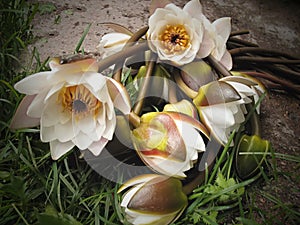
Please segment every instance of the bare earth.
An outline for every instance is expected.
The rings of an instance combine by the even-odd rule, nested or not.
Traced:
[[[53,3],[56,9],[50,13],[45,13],[36,17],[34,21],[34,33],[38,38],[34,45],[38,50],[43,60],[49,57],[71,54],[74,50],[85,28],[91,23],[91,28],[83,44],[85,51],[94,53],[101,36],[109,31],[100,23],[107,22],[116,22],[134,31],[146,25],[149,17],[148,8],[150,0],[131,0],[127,1],[107,0],[102,1],[98,0],[57,0],[42,1],[34,0],[41,3]],[[212,21],[221,17],[228,16],[232,17],[232,31],[245,29],[250,31],[250,35],[245,35],[246,39],[258,44],[262,47],[280,50],[300,57],[300,2],[289,0],[265,0],[202,0],[204,14]],[[300,150],[300,100],[285,93],[273,92],[263,101],[261,119],[264,139],[270,140],[276,152],[299,156]],[[271,194],[278,197],[285,204],[299,205],[300,201],[300,190],[299,167],[294,163],[287,161],[277,160],[279,170],[285,173],[293,173],[292,179],[280,175],[277,180],[273,178],[268,185],[257,184],[254,188],[266,190]],[[281,219],[280,212],[272,208],[273,203],[254,192],[253,195],[256,206],[270,212],[274,217],[274,224],[286,224]],[[188,1],[182,0],[175,0],[175,4],[182,7]]]

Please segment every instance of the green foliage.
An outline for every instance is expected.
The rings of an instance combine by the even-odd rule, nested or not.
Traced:
[[[20,53],[20,50],[24,49],[33,38],[31,30],[31,23],[34,17],[38,10],[38,6],[31,4],[24,0],[7,0],[5,1],[0,1],[0,49],[0,79],[10,80],[14,74],[14,70],[18,65],[20,59],[18,57]]]

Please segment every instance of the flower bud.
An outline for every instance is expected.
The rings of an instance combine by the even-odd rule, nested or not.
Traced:
[[[119,193],[127,189],[123,196],[121,205],[125,210],[126,217],[129,222],[135,225],[143,225],[158,224],[163,225],[172,223],[180,216],[187,205],[187,196],[182,192],[182,183],[178,179],[161,175],[151,174],[147,174],[145,175],[141,175],[131,179],[121,186],[117,193]]]
[[[236,156],[235,161],[236,159],[235,165],[238,175],[241,179],[247,179],[253,176],[258,172],[259,172],[259,168],[262,164],[265,159],[266,155],[270,148],[270,142],[266,140],[261,139],[259,136],[255,135],[251,136],[245,135],[243,135],[240,140],[237,149]]]
[[[205,151],[205,144],[203,139],[201,133],[208,137],[208,133],[203,125],[199,121],[194,119],[191,117],[184,114],[173,112],[152,112],[144,114],[141,118],[141,125],[132,131],[132,137],[134,146],[137,152],[146,165],[155,171],[165,175],[179,177],[185,177],[187,176],[183,173],[191,168],[198,157],[198,152]]]
[[[244,116],[247,112],[245,105],[251,103],[253,98],[255,103],[256,103],[261,92],[257,92],[255,88],[259,85],[253,80],[247,78],[231,76],[233,77],[226,77],[203,86],[199,89],[198,94],[193,101],[199,112],[201,120],[209,129],[214,136],[222,145],[226,145],[231,132],[238,129],[245,120]]]

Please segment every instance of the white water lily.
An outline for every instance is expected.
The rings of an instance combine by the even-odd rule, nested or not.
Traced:
[[[149,29],[147,33],[147,38],[149,42],[149,46],[152,51],[156,52],[161,60],[167,60],[179,65],[183,65],[192,62],[196,56],[203,58],[209,55],[212,49],[214,44],[209,35],[205,34],[204,17],[202,13],[202,8],[199,0],[192,0],[185,5],[183,9],[182,9],[171,3],[166,5],[164,8],[157,8],[149,19]]]
[[[218,81],[214,81],[200,88],[198,94],[193,101],[196,106],[197,106],[201,119],[209,129],[213,135],[222,145],[226,145],[231,134],[235,130],[239,129],[240,125],[245,121],[245,115],[247,112],[245,105],[251,103],[253,98],[255,103],[261,94],[260,89],[258,93],[257,84],[253,80],[241,77],[234,77],[223,78]],[[233,145],[232,141],[231,145]]]
[[[130,103],[128,95],[121,84],[108,77],[104,76],[97,72],[98,68],[96,60],[91,58],[79,60],[64,64],[60,64],[59,59],[55,57],[49,64],[52,71],[40,72],[27,77],[20,81],[15,85],[15,89],[22,93],[26,94],[26,96],[19,106],[11,124],[11,129],[16,129],[40,125],[40,134],[42,142],[50,142],[50,149],[52,158],[56,160],[76,146],[81,150],[89,149],[94,155],[99,155],[101,151],[109,140],[111,140],[116,126],[116,116],[113,108],[116,107],[125,114],[130,113]]]
[[[103,35],[98,46],[97,47],[102,58],[105,58],[118,52],[122,50],[126,43],[130,38],[131,36],[127,34],[123,33],[115,32],[111,32],[113,33],[110,33]]]
[[[187,115],[176,112],[153,112],[144,114],[141,118],[141,125],[132,131],[132,140],[135,148],[140,157],[145,163],[148,166],[155,171],[162,174],[181,178],[186,177],[185,172],[192,168],[195,162],[198,158],[198,153],[205,151],[205,144],[201,133],[207,137],[209,136],[205,127],[197,120]]]
[[[182,192],[182,183],[178,179],[161,175],[153,174],[145,174],[133,178],[122,185],[118,191],[120,193],[126,190],[122,198],[121,207],[123,207],[126,215],[126,219],[133,225],[166,225],[175,221],[183,212],[187,205],[187,196]]]

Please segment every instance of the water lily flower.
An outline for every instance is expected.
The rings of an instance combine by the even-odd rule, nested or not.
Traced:
[[[231,132],[238,129],[245,120],[244,116],[247,112],[245,105],[251,103],[252,101],[251,97],[258,100],[259,94],[252,87],[259,85],[250,79],[234,77],[223,78],[218,81],[214,81],[200,88],[198,94],[193,101],[197,107],[200,115],[201,120],[209,129],[214,136],[222,145],[226,145]]]
[[[203,58],[209,55],[212,49],[214,44],[209,35],[206,34],[206,30],[204,24],[204,16],[202,13],[202,7],[199,0],[192,0],[185,5],[183,9],[182,9],[171,3],[166,5],[164,8],[157,8],[149,19],[149,29],[147,33],[147,37],[150,49],[158,54],[159,58],[162,60],[167,60],[172,62],[177,65],[183,65],[192,62],[196,56]]]
[[[118,52],[122,50],[126,43],[130,38],[131,36],[127,34],[123,33],[115,32],[111,32],[113,33],[110,33],[103,35],[98,46],[97,47],[102,58],[105,58]]]
[[[198,157],[199,152],[205,151],[205,144],[201,134],[202,134],[208,137],[208,133],[205,127],[197,120],[185,114],[174,112],[149,112],[141,116],[141,125],[132,131],[132,136],[133,144],[140,157],[148,167],[157,172],[165,175],[183,178],[187,176],[183,173],[191,168],[192,168]]]
[[[124,194],[122,200],[121,205],[125,210],[127,220],[134,225],[150,225],[154,224],[159,225],[166,225],[175,221],[182,213],[188,204],[187,197],[183,192],[181,183],[178,179],[161,175],[153,174],[145,174],[133,178],[122,185],[118,191],[120,193],[127,190]]]
[[[74,61],[64,64],[60,64],[59,59],[55,57],[49,64],[52,71],[41,72],[31,75],[16,83],[15,89],[20,92],[26,94],[26,96],[19,106],[13,119],[11,125],[11,129],[16,129],[40,125],[40,134],[42,142],[50,142],[50,147],[51,155],[54,160],[58,159],[63,155],[76,146],[81,150],[89,149],[94,155],[99,155],[101,151],[108,141],[112,139],[116,123],[116,116],[113,108],[116,107],[125,114],[130,113],[130,101],[127,93],[121,84],[108,77],[104,76],[97,72],[98,68],[96,60],[91,58]]]

